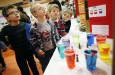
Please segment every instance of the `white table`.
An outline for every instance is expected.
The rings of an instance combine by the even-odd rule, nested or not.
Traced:
[[[97,65],[96,63],[97,68],[94,72],[90,72],[88,69],[87,71],[85,58],[84,54],[84,50],[87,48],[85,48],[86,44],[86,34],[85,32],[81,32],[77,30],[75,31],[76,28],[74,27],[78,25],[77,24],[74,18],[72,21],[72,26],[70,32],[64,37],[61,39],[66,38],[70,38],[71,44],[71,45],[75,46],[73,45],[72,36],[73,35],[75,34],[80,36],[80,41],[81,45],[83,45],[85,46],[81,49],[77,49],[79,48],[74,47],[75,52],[77,53],[79,58],[79,62],[76,62],[76,64],[75,68],[70,70],[67,66],[66,60],[65,59],[61,59],[59,55],[59,53],[57,49],[57,47],[46,69],[44,73],[44,75],[111,75],[112,67],[101,61],[99,57],[97,59]],[[113,44],[112,43],[112,39],[107,39],[107,43]],[[60,39],[60,41],[59,44],[61,41]]]

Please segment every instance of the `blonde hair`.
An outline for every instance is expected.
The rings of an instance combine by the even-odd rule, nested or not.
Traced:
[[[49,6],[48,4],[47,12],[48,16],[52,17],[50,15],[50,14],[53,8],[58,8],[60,12],[59,6],[56,4],[50,4]]]
[[[35,11],[35,7],[39,5],[39,4],[40,3],[31,5],[30,10],[31,13],[33,14]]]
[[[64,14],[66,12],[70,14],[71,18],[72,17],[73,13],[70,9],[66,9],[61,13]]]

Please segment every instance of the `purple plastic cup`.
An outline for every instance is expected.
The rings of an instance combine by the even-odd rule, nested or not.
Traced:
[[[69,49],[70,49],[70,39],[69,38],[67,39],[62,39],[62,44],[63,42],[66,46],[66,50]]]

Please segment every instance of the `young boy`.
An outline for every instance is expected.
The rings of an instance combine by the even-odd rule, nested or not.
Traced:
[[[59,20],[60,16],[60,11],[58,5],[54,4],[51,5],[50,4],[47,10],[47,12],[50,17],[49,21],[52,25],[56,26],[57,30],[58,30],[59,36],[60,38],[64,36],[65,36],[65,28],[64,23],[60,18]]]
[[[71,20],[70,20],[72,16],[72,11],[69,9],[67,9],[63,11],[62,16],[62,20],[63,20],[65,24],[64,23],[65,27],[65,32],[68,33],[71,27]]]
[[[65,10],[66,9],[65,2],[66,1],[61,1],[62,9],[63,10]]]
[[[66,8],[70,9],[71,11],[72,9],[73,4],[70,4],[70,0],[65,0]]]
[[[54,0],[49,0],[49,4],[47,5],[56,4],[57,4],[60,10],[61,12],[62,10],[61,5],[59,1],[57,0],[58,1]]]
[[[34,59],[32,52],[32,50],[30,48],[30,43],[27,37],[25,26],[27,24],[20,22],[19,23],[20,17],[20,16],[19,12],[15,6],[13,5],[9,5],[5,7],[2,9],[2,14],[10,24],[6,26],[1,30],[0,35],[1,35],[0,38],[7,36],[8,36],[8,41],[9,41],[11,45],[13,50],[14,50],[16,59],[16,61],[20,70],[22,75],[30,75],[29,68],[28,69],[28,64],[29,64],[30,67],[33,73],[33,75],[39,75]],[[27,60],[28,62],[28,63],[27,65]]]
[[[49,62],[50,57],[51,58],[56,47],[56,43],[59,39],[59,35],[56,33],[58,33],[56,29],[56,27],[55,29],[52,25],[51,26],[49,21],[45,19],[45,13],[46,15],[44,7],[40,4],[35,4],[37,5],[33,5],[30,9],[30,10],[33,15],[37,20],[37,22],[35,22],[31,28],[30,34],[31,36],[31,40],[33,48],[35,51],[35,56],[39,59],[41,64],[42,64],[42,68],[43,72],[44,72]]]

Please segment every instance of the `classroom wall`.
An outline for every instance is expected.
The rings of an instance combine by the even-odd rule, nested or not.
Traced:
[[[13,4],[18,3],[24,1],[22,0],[0,0],[0,7],[10,4]]]

